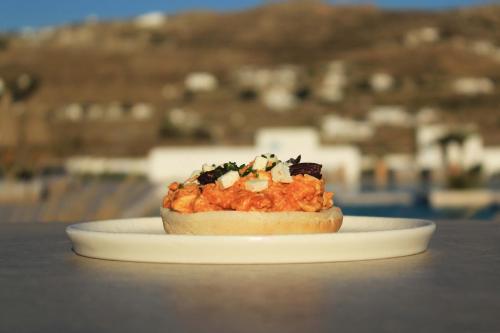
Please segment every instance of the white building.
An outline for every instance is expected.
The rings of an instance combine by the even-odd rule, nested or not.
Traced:
[[[350,141],[354,142],[367,140],[373,137],[374,133],[374,127],[366,121],[360,121],[331,114],[332,115],[327,115],[322,118],[321,125],[322,135],[327,139],[343,141]]]
[[[494,54],[496,52],[497,48],[491,41],[487,40],[479,40],[472,43],[471,48],[473,52],[479,55],[486,56],[490,56]]]
[[[417,127],[417,164],[420,169],[437,170],[442,170],[448,165],[454,165],[462,168],[466,170],[478,165],[483,165],[484,153],[484,149],[481,136],[475,133],[464,135],[463,143],[451,141],[444,147],[440,144],[440,140],[453,133],[460,132],[471,132],[469,128],[462,128],[458,129],[442,124],[435,125],[426,125]]]
[[[187,132],[192,131],[197,128],[201,126],[201,118],[198,112],[192,111],[188,111],[184,109],[180,108],[173,108],[166,113],[166,117],[169,123],[176,128],[182,131],[186,131]]]
[[[496,61],[500,61],[500,48],[491,41],[489,40],[477,40],[479,41],[475,41],[469,46],[472,51],[478,55],[491,57],[492,59]]]
[[[257,91],[260,91],[268,87],[271,81],[272,73],[270,69],[256,68],[249,66],[244,66],[236,71],[234,75],[236,84],[240,88],[245,89],[249,89]]]
[[[395,153],[397,154],[388,154],[384,156],[384,161],[389,169],[398,172],[405,172],[412,171],[416,168],[415,163],[415,159],[413,154]]]
[[[175,179],[183,180],[188,178],[193,170],[200,169],[203,163],[211,163],[218,164],[228,161],[234,161],[238,163],[246,163],[262,153],[272,152],[282,159],[287,159],[301,154],[304,162],[315,162],[323,164],[323,173],[334,173],[340,171],[344,178],[345,185],[355,190],[359,184],[361,169],[361,154],[355,146],[321,146],[318,132],[311,128],[270,128],[261,130],[257,133],[255,146],[241,147],[175,147],[155,148],[150,152],[149,159],[148,177],[152,182],[163,183]]]
[[[76,122],[82,120],[84,111],[81,105],[76,103],[72,103],[64,108],[64,118],[70,121]]]
[[[440,40],[440,32],[438,28],[430,26],[426,26],[428,27],[423,27],[409,31],[405,34],[404,41],[405,46],[414,47],[421,45],[421,44],[434,43]]]
[[[424,107],[420,109],[419,109],[416,114],[415,116],[415,120],[418,125],[421,125],[433,123],[438,121],[440,117],[440,116],[439,112],[435,109],[430,107]]]
[[[294,94],[287,88],[278,86],[274,86],[266,90],[262,94],[262,101],[264,105],[272,111],[281,112],[287,111],[295,107],[297,103],[297,100]]]
[[[473,167],[483,165],[484,150],[484,146],[482,138],[479,134],[475,133],[474,134],[468,135],[462,145],[460,160],[459,162],[461,166],[467,170]]]
[[[486,177],[490,177],[494,175],[500,175],[500,145],[495,147],[485,147],[483,153],[483,171]]]
[[[297,88],[302,71],[300,67],[292,65],[283,65],[275,68],[257,68],[250,66],[246,66],[239,69],[235,72],[235,80],[237,85],[241,88],[254,90],[258,92],[274,87],[279,87],[288,90],[290,92]]]
[[[186,89],[192,92],[208,92],[217,89],[218,85],[218,81],[216,77],[212,74],[207,72],[194,72],[189,74],[188,74],[185,80],[185,85]]]
[[[136,17],[134,20],[134,23],[137,27],[145,29],[153,29],[158,28],[162,26],[166,23],[167,19],[167,17],[164,13],[160,12],[149,12],[151,13],[146,13]]]
[[[485,94],[490,94],[494,92],[495,87],[493,82],[491,79],[484,77],[463,77],[455,80],[452,84],[452,88],[456,93],[464,95],[471,96]]]
[[[319,88],[317,93],[320,99],[326,102],[330,103],[334,103],[342,101],[344,97],[344,89],[347,84],[347,78],[345,72],[345,67],[342,61],[334,61],[329,64],[326,72],[322,82]]]
[[[148,160],[144,158],[107,158],[83,156],[75,156],[66,160],[65,166],[69,173],[76,174],[90,174],[94,175],[107,174],[130,174],[143,175],[147,173]]]
[[[438,144],[438,140],[446,134],[448,130],[447,126],[442,124],[434,125],[418,126],[416,134],[417,150],[417,164],[420,169],[434,170],[443,168],[444,162],[440,145]]]
[[[406,111],[403,107],[399,106],[376,106],[370,110],[368,115],[368,119],[370,123],[376,126],[384,125],[405,127],[414,126],[414,119],[411,114]]]
[[[390,74],[384,72],[380,72],[372,75],[370,79],[370,85],[373,91],[379,93],[386,92],[390,90],[394,87],[395,80],[394,79]]]
[[[0,97],[4,94],[6,90],[6,86],[5,82],[1,77],[0,80]]]
[[[150,119],[153,115],[153,107],[150,105],[146,103],[138,103],[133,105],[130,111],[131,113],[132,118],[136,120],[143,121]]]

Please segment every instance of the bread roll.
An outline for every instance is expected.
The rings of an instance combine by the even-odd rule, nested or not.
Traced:
[[[213,235],[263,235],[292,234],[325,233],[337,232],[341,226],[343,217],[341,210],[337,206],[318,212],[309,212],[291,211],[287,212],[231,211],[216,211],[189,213],[181,213],[170,210],[166,208],[161,208],[161,214],[165,231],[170,234]]]

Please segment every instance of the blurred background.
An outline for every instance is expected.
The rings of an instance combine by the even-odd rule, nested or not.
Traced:
[[[302,154],[303,161],[322,162],[329,189],[335,191],[335,201],[346,214],[480,220],[500,220],[500,5],[474,1],[390,1],[356,2],[298,1],[121,1],[3,0],[0,4],[0,222],[65,222],[156,215],[169,181],[185,179],[203,163],[248,162],[261,153],[274,152],[283,160]]]

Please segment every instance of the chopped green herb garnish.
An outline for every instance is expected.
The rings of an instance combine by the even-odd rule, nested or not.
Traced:
[[[226,162],[228,163],[224,163],[223,168],[225,172],[232,171],[238,171],[239,169],[238,165],[234,162]]]

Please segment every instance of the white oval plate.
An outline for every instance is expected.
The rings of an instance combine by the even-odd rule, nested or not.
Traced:
[[[171,235],[164,232],[161,218],[139,218],[82,223],[68,226],[66,231],[73,244],[74,251],[83,256],[102,259],[141,262],[233,264],[327,262],[378,259],[411,255],[425,251],[436,226],[433,222],[425,220],[394,218],[344,216],[343,224],[339,233],[265,236],[209,236]]]

